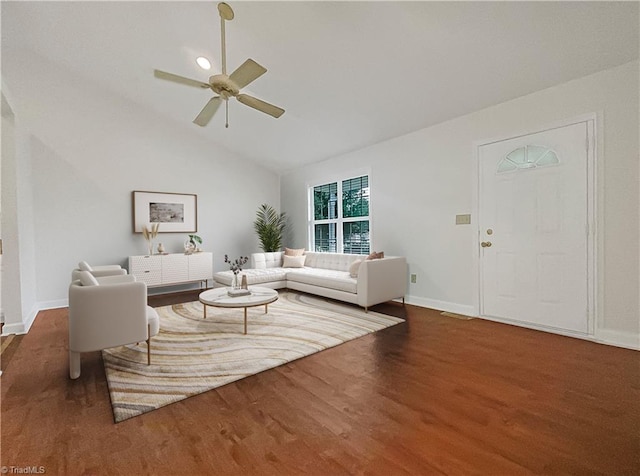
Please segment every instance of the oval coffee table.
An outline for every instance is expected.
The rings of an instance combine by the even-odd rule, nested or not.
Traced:
[[[244,308],[244,334],[247,334],[247,308],[265,305],[265,314],[268,313],[268,304],[278,300],[278,292],[272,288],[252,286],[249,288],[250,294],[241,296],[233,296],[228,295],[228,288],[226,287],[212,289],[202,292],[199,296],[199,301],[203,304],[204,310],[204,318],[207,319],[207,306],[227,308]]]

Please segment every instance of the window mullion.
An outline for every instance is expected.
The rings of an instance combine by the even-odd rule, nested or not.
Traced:
[[[336,249],[338,253],[344,253],[343,244],[343,201],[342,180],[338,180],[338,217],[336,225],[337,237],[337,244]]]

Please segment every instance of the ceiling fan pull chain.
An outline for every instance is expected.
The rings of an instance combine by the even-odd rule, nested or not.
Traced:
[[[228,128],[229,126],[228,122],[229,111],[228,104],[228,100],[226,100],[226,119],[225,128]]]

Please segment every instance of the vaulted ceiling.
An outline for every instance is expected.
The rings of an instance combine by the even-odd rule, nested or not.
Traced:
[[[193,88],[153,78],[155,68],[207,82],[208,76],[220,72],[220,24],[216,2],[2,2],[2,59],[17,60],[17,56],[33,52],[67,69],[73,75],[123,97],[152,116],[159,115],[239,154],[279,172],[351,151],[638,58],[638,2],[230,2],[236,18],[226,24],[228,70],[232,71],[249,57],[268,68],[268,72],[247,87],[247,92],[287,110],[278,120],[233,101],[230,105],[230,127],[225,130],[222,109],[204,129],[191,122],[212,95],[211,91]],[[201,71],[194,59],[202,54],[213,62],[212,72]]]

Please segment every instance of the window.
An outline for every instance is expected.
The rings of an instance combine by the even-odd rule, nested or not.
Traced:
[[[510,152],[498,163],[497,170],[498,174],[515,170],[530,169],[559,164],[559,159],[556,153],[552,150],[543,146],[533,145],[526,145]]]
[[[311,216],[310,225],[309,249],[321,252],[330,252],[364,254],[370,254],[370,220],[369,216],[370,200],[369,177],[365,175],[311,187],[309,195]]]

